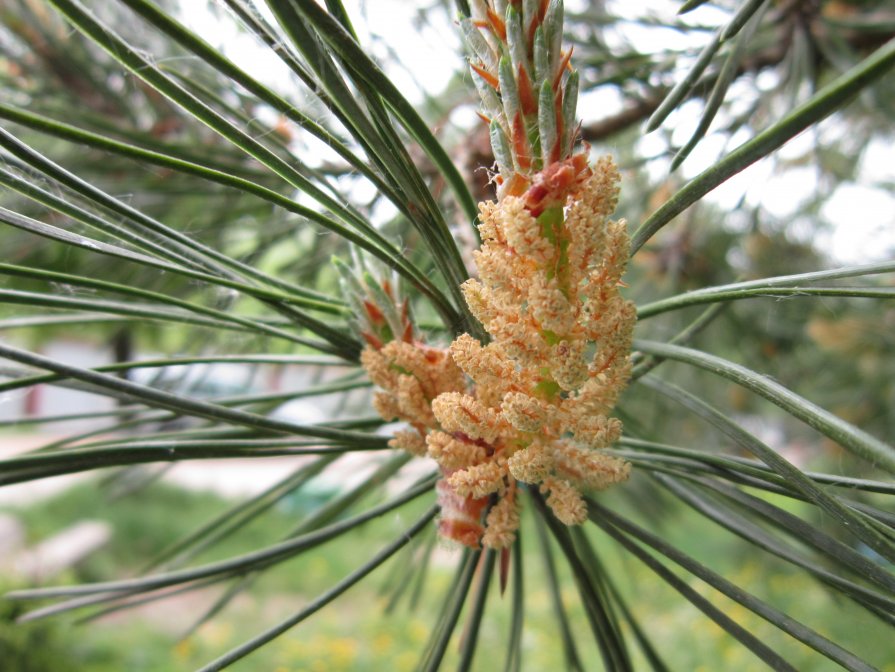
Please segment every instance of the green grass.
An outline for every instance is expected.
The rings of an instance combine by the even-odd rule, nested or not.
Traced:
[[[7,623],[0,625],[0,660],[17,660],[15,650],[29,650],[17,672],[72,670],[148,672],[176,672],[194,669],[263,628],[296,611],[406,527],[428,503],[419,501],[270,571],[248,591],[186,641],[177,643],[178,637],[214,598],[207,592],[130,611],[117,612],[86,629],[66,619],[17,626]],[[328,608],[234,666],[234,671],[275,670],[413,670],[437,615],[425,605],[439,604],[450,586],[450,551],[439,542],[439,561],[431,570],[419,609],[408,611],[409,589],[387,619],[383,613],[389,601],[388,584],[399,585],[407,575],[390,575],[389,563]],[[115,531],[110,544],[62,578],[63,582],[107,579],[131,574],[152,554],[230,505],[214,494],[190,492],[159,483],[122,499],[110,500],[91,482],[16,512],[26,524],[31,542],[84,518],[107,519]],[[700,515],[674,508],[663,523],[667,540],[790,614],[815,626],[823,634],[863,653],[881,667],[895,658],[895,645],[889,633],[843,601],[835,601],[811,579],[716,528],[707,529]],[[619,552],[598,530],[588,533],[611,576],[627,578],[621,588],[639,621],[663,652],[671,669],[699,670],[701,661],[714,660],[723,669],[756,669],[757,660],[628,555]],[[525,632],[523,640],[523,670],[565,669],[541,555],[530,551],[525,558]],[[838,668],[688,576],[693,587],[788,657],[801,670],[833,670]],[[280,506],[196,559],[201,561],[242,552],[273,543],[299,521],[301,506]],[[474,669],[502,668],[510,624],[510,591],[502,597],[493,581]],[[554,553],[563,583],[565,601],[586,669],[599,669],[599,658],[569,573],[558,551]],[[526,550],[534,551],[537,538],[530,516],[521,528]],[[458,662],[457,644],[450,645],[445,663],[449,669]],[[13,614],[8,602],[3,614]]]

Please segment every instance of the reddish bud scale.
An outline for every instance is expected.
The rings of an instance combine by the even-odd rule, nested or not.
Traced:
[[[381,286],[384,292],[390,299],[394,300],[394,297],[391,282],[385,278],[381,283]]]
[[[534,38],[538,27],[542,25],[544,20],[549,3],[549,0],[541,0],[536,17],[532,21],[529,27],[527,38],[528,40],[528,47],[529,53],[533,51]]]
[[[472,62],[470,62],[470,67],[492,87],[496,90],[499,90],[499,83],[496,77],[491,74],[483,67]]]
[[[402,335],[402,340],[407,343],[413,343],[414,329],[412,321],[410,320],[409,309],[409,301],[405,298],[401,306],[401,319],[404,325],[404,329]]]
[[[501,192],[502,196],[522,196],[530,186],[530,182],[528,178],[519,173],[514,173],[506,184],[502,186]]]
[[[586,154],[582,153],[560,162],[553,163],[544,170],[536,174],[530,188],[526,191],[524,196],[527,209],[536,217],[551,205],[564,203],[568,196],[578,190],[591,174],[591,170],[588,166]]]
[[[503,20],[492,8],[488,7],[487,12],[487,17],[492,29],[497,37],[504,43],[507,39],[506,26]]]
[[[536,113],[538,108],[538,104],[533,89],[531,81],[526,70],[522,64],[519,64],[517,71],[517,81],[519,97],[522,109],[523,115],[532,115]]]
[[[488,503],[489,497],[475,499],[461,497],[448,482],[445,478],[436,483],[437,501],[441,508],[441,514],[438,524],[439,533],[444,537],[471,548],[479,548],[484,529],[480,519]]]
[[[530,24],[527,36],[527,46],[530,54],[533,50],[535,34],[540,23],[540,20],[535,20]]]
[[[372,334],[366,332],[362,332],[361,335],[364,339],[370,346],[376,350],[380,350],[383,348],[384,344],[379,338]]]
[[[532,159],[523,117],[521,113],[517,112],[512,122],[512,136],[513,150],[521,170],[526,171],[532,166]]]
[[[385,318],[383,312],[374,304],[364,299],[364,306],[367,313],[372,324],[379,327],[385,323]]]
[[[564,121],[562,112],[563,98],[563,92],[561,88],[554,97],[554,104],[556,124],[556,142],[551,150],[549,158],[551,164],[560,161],[563,148]]]
[[[413,343],[413,326],[410,322],[406,322],[402,336],[403,342],[409,343]]]
[[[558,90],[561,82],[563,73],[567,69],[571,71],[571,66],[570,61],[575,47],[571,47],[567,52],[563,52],[563,59],[560,64],[560,66],[554,76],[554,79],[552,83],[552,87],[554,91]]]

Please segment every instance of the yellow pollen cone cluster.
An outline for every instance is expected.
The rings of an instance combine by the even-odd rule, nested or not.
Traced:
[[[469,279],[462,287],[470,309],[492,338],[487,345],[464,333],[444,352],[418,345],[390,343],[379,351],[367,349],[362,360],[375,383],[385,389],[376,405],[384,417],[405,419],[416,429],[416,435],[400,434],[392,443],[420,455],[424,436],[426,453],[440,465],[451,495],[483,504],[466,508],[483,509],[490,503],[480,542],[498,549],[511,544],[518,524],[517,481],[539,486],[556,517],[566,524],[581,524],[588,514],[580,491],[603,488],[628,478],[629,464],[602,451],[619,437],[622,423],[608,416],[630,375],[629,353],[636,314],[633,304],[620,296],[618,288],[628,255],[629,242],[623,223],[609,220],[617,201],[618,172],[610,158],[602,158],[561,203],[533,215],[524,195],[481,205],[483,247],[475,253],[480,279]]]
[[[392,447],[404,449],[418,455],[425,455],[425,437],[429,430],[437,426],[432,409],[432,403],[441,393],[466,390],[467,384],[464,376],[446,351],[417,343],[392,341],[378,349],[368,345],[361,355],[361,362],[373,383],[384,390],[375,394],[373,403],[376,410],[386,420],[399,420],[409,423],[413,429],[397,433],[390,443]]]

